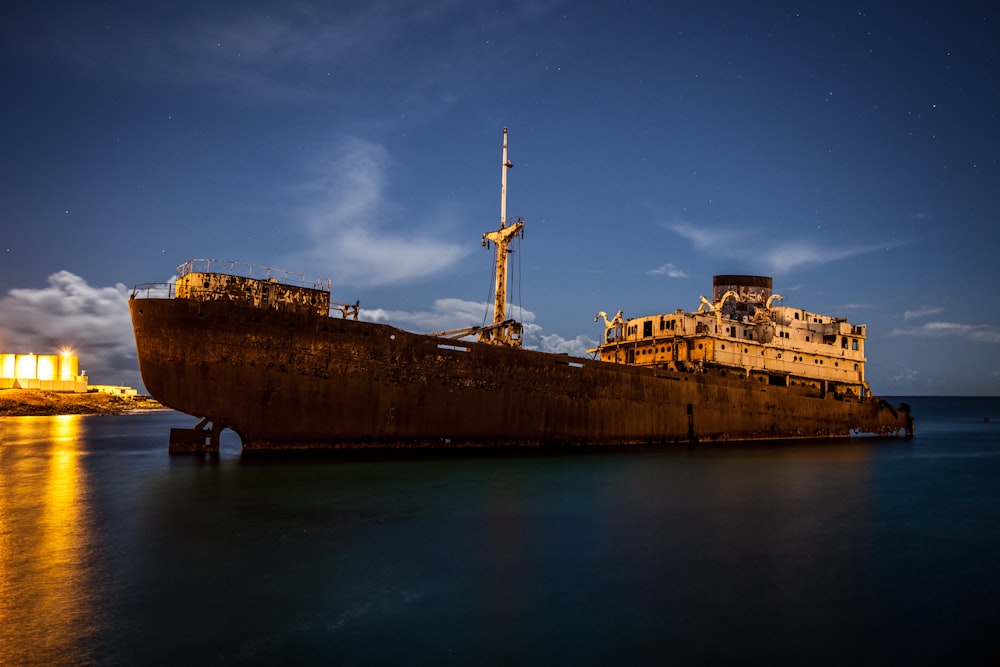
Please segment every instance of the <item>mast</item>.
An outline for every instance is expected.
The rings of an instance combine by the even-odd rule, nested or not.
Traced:
[[[493,326],[479,333],[479,341],[521,347],[521,324],[506,318],[508,246],[511,240],[518,236],[523,236],[523,222],[520,218],[508,228],[506,217],[506,193],[507,171],[514,166],[507,158],[507,128],[503,127],[503,135],[500,226],[498,230],[484,233],[482,243],[483,247],[489,247],[490,242],[496,244],[494,321]]]

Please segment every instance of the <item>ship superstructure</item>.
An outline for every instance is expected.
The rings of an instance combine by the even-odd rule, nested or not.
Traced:
[[[602,312],[594,320],[604,319],[605,331],[601,345],[593,351],[602,361],[688,372],[738,373],[750,381],[775,386],[798,386],[812,388],[824,395],[829,392],[839,396],[865,398],[870,391],[864,375],[866,326],[850,324],[846,319],[815,313],[799,308],[774,305],[783,298],[772,292],[771,277],[744,275],[718,275],[713,278],[713,299],[702,296],[700,306],[694,311],[677,310],[671,313],[622,320],[621,312],[611,320]]]

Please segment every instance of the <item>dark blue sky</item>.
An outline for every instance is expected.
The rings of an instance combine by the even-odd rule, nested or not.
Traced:
[[[343,3],[23,3],[7,11],[0,27],[3,90],[0,167],[0,351],[42,351],[73,344],[94,381],[139,384],[125,300],[133,283],[169,280],[178,264],[195,257],[242,260],[334,279],[334,298],[361,302],[368,317],[422,332],[480,323],[489,297],[491,257],[478,240],[498,223],[501,132],[510,127],[509,214],[527,222],[509,294],[522,305],[530,346],[581,354],[600,334],[593,313],[623,309],[628,316],[695,308],[716,273],[769,274],[788,304],[869,324],[869,381],[882,394],[1000,394],[1000,317],[995,293],[1000,211],[999,10],[988,3],[660,3],[397,1]]]

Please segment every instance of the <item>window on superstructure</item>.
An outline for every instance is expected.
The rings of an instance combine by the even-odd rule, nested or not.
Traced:
[[[859,348],[859,344],[858,340],[854,339],[852,339],[852,341],[851,346],[852,350],[857,351]]]
[[[848,340],[846,336],[842,338],[842,348],[847,350],[848,346]]]

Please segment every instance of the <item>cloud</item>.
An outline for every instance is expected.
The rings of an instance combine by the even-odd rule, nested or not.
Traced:
[[[0,34],[11,50],[23,55],[52,61],[105,81],[122,77],[136,84],[160,87],[164,85],[192,86],[269,103],[303,102],[321,98],[350,103],[356,97],[350,92],[359,84],[373,84],[365,73],[373,72],[385,91],[404,90],[417,93],[444,77],[450,90],[474,80],[455,73],[460,67],[440,49],[440,40],[429,36],[445,32],[450,39],[475,43],[476,31],[447,30],[448,26],[465,27],[484,15],[477,7],[454,0],[381,0],[359,3],[288,2],[284,3],[241,3],[238,12],[213,3],[200,3],[179,12],[171,6],[119,7],[108,17],[85,7],[62,6],[59,12],[40,12],[25,21],[0,26]],[[532,15],[512,12],[504,21],[532,21]],[[405,47],[407,62],[399,62],[400,45]],[[544,3],[534,3],[542,13],[553,10]],[[407,66],[420,57],[419,71]]]
[[[70,347],[79,357],[81,371],[86,368],[91,384],[123,384],[141,388],[137,359],[128,306],[130,290],[122,284],[103,287],[91,286],[82,278],[68,271],[59,271],[49,276],[47,288],[14,288],[0,298],[0,311],[4,315],[0,325],[0,350],[6,353],[56,354],[64,347]]]
[[[489,322],[492,311],[492,304],[452,298],[443,298],[435,301],[433,307],[426,311],[409,311],[374,309],[362,309],[360,318],[367,321],[386,323],[408,330],[423,333],[451,330],[482,325]],[[546,334],[541,326],[535,323],[535,313],[508,304],[508,312],[516,317],[523,325],[523,346],[527,349],[559,354],[584,357],[588,349],[596,346],[598,341],[581,334],[569,340],[557,334]]]
[[[539,342],[534,345],[530,344],[533,338],[525,334],[525,346],[529,349],[536,349],[541,351],[579,357],[588,357],[587,350],[597,346],[599,342],[584,335],[579,335],[572,339],[566,339],[557,334],[549,334],[545,335],[540,333],[536,336]]]
[[[684,222],[675,222],[666,225],[667,229],[691,242],[697,250],[724,258],[746,260],[756,264],[770,275],[782,275],[800,267],[820,265],[901,245],[902,241],[859,246],[838,246],[800,239],[777,241],[771,236],[750,228],[730,226],[711,227]]]
[[[647,275],[664,275],[670,278],[689,278],[691,276],[671,263],[667,263],[655,269],[647,271]]]
[[[897,368],[896,373],[888,378],[888,381],[892,383],[899,384],[911,385],[917,382],[921,377],[920,371],[909,368],[901,364],[897,364]]]
[[[905,311],[904,316],[906,320],[925,317],[943,312],[943,308],[939,307],[926,306],[922,306],[916,309]]]
[[[305,202],[300,211],[303,230],[310,248],[287,258],[288,265],[313,267],[339,284],[375,286],[408,282],[443,271],[471,252],[470,245],[439,241],[438,228],[447,225],[448,214],[437,215],[435,225],[421,224],[387,200],[384,193],[386,176],[392,162],[382,146],[359,138],[348,137],[325,155],[317,157],[309,168],[309,179],[294,189]]]
[[[367,321],[390,324],[406,330],[425,333],[450,330],[483,325],[486,321],[486,313],[492,313],[492,303],[489,307],[484,303],[452,298],[443,298],[435,301],[431,309],[424,311],[409,311],[378,309],[361,309],[360,318]],[[525,311],[524,321],[532,321],[535,314]]]
[[[992,325],[981,325],[946,322],[928,322],[920,327],[896,329],[889,332],[889,336],[911,336],[935,338],[948,338],[968,340],[975,342],[1000,343],[1000,328]]]

